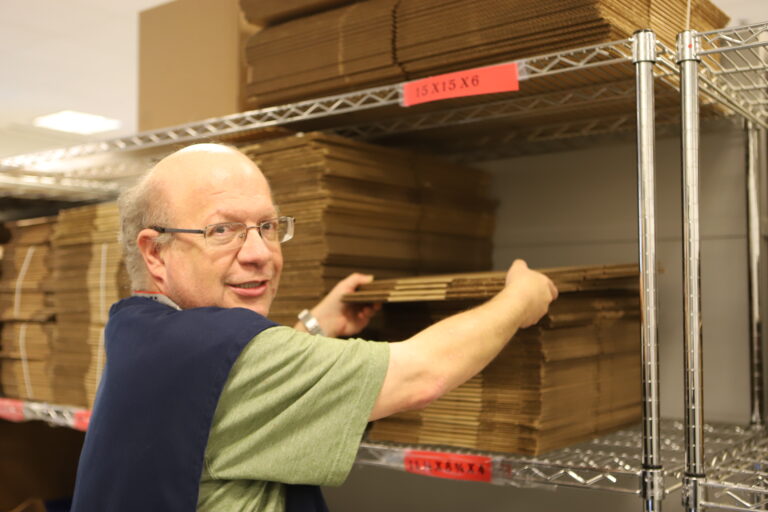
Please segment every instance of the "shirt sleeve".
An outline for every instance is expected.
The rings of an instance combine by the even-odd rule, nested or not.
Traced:
[[[245,480],[264,480],[292,484],[341,485],[354,462],[361,438],[388,368],[389,348],[387,343],[329,338],[302,333],[288,327],[279,326],[267,329],[255,337],[244,349],[231,371],[217,406],[205,454],[206,468],[204,479]]]

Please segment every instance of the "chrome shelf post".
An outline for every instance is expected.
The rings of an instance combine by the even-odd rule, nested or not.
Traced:
[[[653,68],[656,61],[656,40],[653,32],[645,30],[634,33],[633,59],[636,69],[637,143],[639,246],[641,305],[641,337],[643,388],[643,413],[642,436],[643,440],[641,492],[645,511],[660,511],[664,494],[659,427],[660,420],[659,397],[656,265],[655,210],[655,184],[654,77]]]
[[[761,312],[760,281],[761,244],[760,239],[760,205],[758,188],[759,146],[759,139],[760,131],[754,123],[747,121],[746,126],[747,147],[746,151],[747,226],[749,309],[750,399],[751,406],[750,427],[761,430],[765,428],[764,390],[763,349]]]
[[[694,31],[685,31],[678,36],[677,47],[681,77],[683,193],[682,197],[683,219],[684,293],[683,298],[684,348],[685,462],[683,494],[683,504],[686,511],[698,511],[701,498],[701,481],[705,478],[703,459],[703,400],[702,339],[700,275],[699,186],[699,158],[698,49],[699,41]]]

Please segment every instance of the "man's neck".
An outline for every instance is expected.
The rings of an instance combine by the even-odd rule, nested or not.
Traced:
[[[181,307],[179,306],[171,299],[166,295],[162,293],[157,291],[145,290],[134,290],[132,294],[134,296],[142,297],[151,299],[169,306],[177,310],[181,310]]]

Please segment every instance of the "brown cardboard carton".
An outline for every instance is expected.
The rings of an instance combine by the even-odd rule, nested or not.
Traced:
[[[255,30],[242,19],[238,0],[178,0],[140,12],[139,19],[139,130],[143,131],[157,129],[240,112],[240,93],[244,67],[241,58],[242,41]]]

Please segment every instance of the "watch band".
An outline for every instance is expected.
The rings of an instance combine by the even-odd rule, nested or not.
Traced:
[[[310,334],[317,335],[325,336],[325,333],[321,327],[318,321],[311,313],[308,309],[304,309],[298,314],[298,318],[302,323]]]

